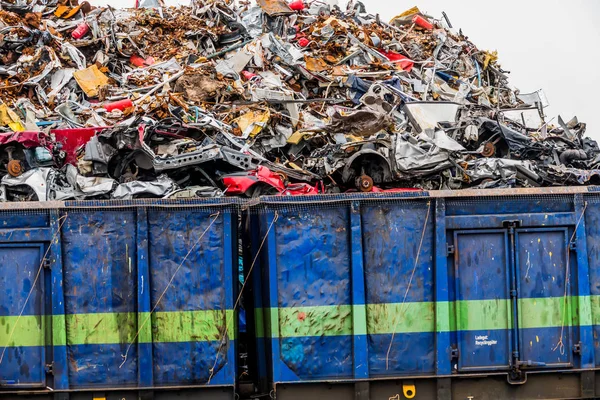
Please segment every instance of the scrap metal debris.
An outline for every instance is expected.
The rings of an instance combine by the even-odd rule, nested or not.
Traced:
[[[453,29],[445,12],[438,20],[413,7],[387,22],[367,12],[363,3],[352,0],[342,10],[335,0],[258,0],[256,4],[223,0],[193,0],[190,7],[164,7],[160,1],[143,1],[137,9],[95,8],[85,1],[0,0],[0,155],[1,201],[14,201],[101,198],[254,196],[383,191],[583,185],[600,183],[600,150],[597,143],[585,136],[586,125],[577,120],[546,119],[547,101],[541,91],[526,94],[511,86],[496,52],[480,49],[461,32]]]

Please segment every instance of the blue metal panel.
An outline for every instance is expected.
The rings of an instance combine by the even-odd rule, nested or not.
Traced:
[[[36,282],[36,278],[41,267],[41,262],[43,255],[43,246],[39,244],[1,244],[0,249],[0,293],[2,293],[2,302],[0,302],[0,316],[7,316],[14,317],[11,324],[1,327],[3,340],[0,349],[2,359],[0,365],[0,381],[2,386],[29,387],[45,386],[45,350],[43,346],[8,346],[14,339],[16,321],[21,315],[24,317],[37,316],[39,343],[45,343],[44,309],[43,270]]]
[[[223,213],[223,223],[222,232],[224,243],[223,248],[223,252],[221,256],[223,264],[223,273],[221,283],[224,287],[225,310],[234,310],[226,324],[227,328],[231,325],[232,332],[227,332],[227,337],[236,337],[236,333],[239,329],[238,322],[238,314],[239,306],[236,302],[238,295],[238,279],[239,267],[237,233],[237,216],[228,211]],[[237,345],[234,340],[225,345],[219,344],[221,348],[221,353],[217,355],[218,359],[216,365],[213,361],[213,367],[216,368],[219,360],[223,360],[224,366],[220,371],[215,370],[209,382],[214,385],[231,384],[235,381],[237,361]]]
[[[590,296],[600,296],[600,203],[597,199],[590,196],[585,198],[587,205],[584,218],[585,226],[585,236],[587,251],[587,263],[589,267]],[[600,324],[598,324],[600,316],[596,314],[592,314],[593,332],[594,341],[587,341],[583,344],[588,343],[587,347],[592,347],[594,353],[595,365],[600,367]]]
[[[150,284],[149,259],[148,219],[147,210],[144,208],[138,208],[136,217],[137,223],[137,230],[136,234],[137,242],[137,292],[138,330],[147,329],[151,333],[151,323],[146,315],[151,311],[150,298]],[[138,343],[138,386],[143,387],[153,387],[152,351],[152,343]]]
[[[24,212],[5,212],[0,214],[0,229],[13,229],[42,228],[50,226],[49,219],[49,213],[46,211],[28,211]]]
[[[435,340],[436,362],[436,371],[437,375],[450,375],[452,366],[451,363],[451,346],[450,323],[451,319],[449,305],[450,298],[449,275],[447,257],[446,217],[446,204],[444,199],[440,199],[436,202],[435,217],[435,239],[436,243],[435,250],[435,261],[434,272],[435,286],[436,318],[436,336]]]
[[[374,206],[363,205],[362,219],[363,223],[363,236],[364,262],[367,304],[426,302],[434,302],[433,276],[434,246],[434,215],[429,209],[430,202],[401,201]],[[396,376],[402,374],[422,374],[435,372],[435,335],[429,332],[408,334],[369,334],[369,366],[371,376]],[[411,355],[406,357],[405,349],[411,349]],[[434,315],[421,317],[434,320]],[[401,322],[402,316],[398,316],[397,326]],[[423,228],[425,230],[422,243]],[[391,352],[388,358],[388,348]]]
[[[588,205],[584,200],[582,195],[575,195],[575,202],[576,226],[575,230],[576,250],[577,263],[576,266],[578,306],[579,318],[580,323],[579,330],[579,341],[587,345],[582,346],[579,368],[592,368],[595,366],[594,341],[594,333],[591,324],[593,320],[592,304],[590,294],[590,284],[591,280],[588,260],[585,213]]]
[[[320,306],[329,305],[344,305],[351,304],[350,287],[350,255],[348,220],[349,219],[347,207],[321,209],[318,213],[305,211],[281,214],[276,224],[277,240],[277,275],[279,299],[278,307]]]
[[[62,246],[63,254],[65,306],[66,314],[75,314],[129,312],[135,312],[137,308],[136,233],[136,211],[85,210],[85,212],[69,211],[62,229]],[[122,356],[126,351],[129,343],[113,344],[79,345],[73,346],[67,341],[69,364],[69,380],[71,388],[83,388],[120,385],[137,385],[137,353],[134,346],[130,349],[127,360],[121,367]],[[125,331],[131,327],[124,326],[123,336],[127,337]]]
[[[149,261],[151,277],[152,307],[154,307],[162,293],[167,289],[164,296],[156,308],[156,312],[169,311],[226,310],[225,283],[231,284],[223,281],[225,272],[224,255],[223,214],[214,217],[208,211],[194,210],[152,209],[148,214],[150,247],[149,252]],[[213,220],[212,226],[208,228]]]
[[[392,335],[369,335],[369,363],[370,371],[372,376],[383,376],[422,375],[432,375],[432,360],[435,360],[435,334],[430,332],[423,332],[421,333],[396,333],[392,340]],[[389,356],[389,365],[386,365],[387,351],[390,346],[391,341],[391,348]]]
[[[352,359],[352,336],[345,336],[297,337],[279,339],[282,365],[282,381],[299,380],[312,380],[335,379],[352,378],[354,369]],[[294,377],[289,376],[290,372],[294,373]]]
[[[529,197],[524,200],[523,198],[507,196],[500,196],[495,198],[487,198],[449,199],[447,201],[447,215],[479,215],[526,214],[539,212],[552,213],[573,212],[573,203],[569,197],[563,196],[546,196],[535,198]]]
[[[568,317],[571,313],[566,306],[571,293],[570,283],[572,280],[571,276],[576,264],[574,255],[569,255],[569,231],[565,228],[540,228],[536,229],[517,229],[516,234],[516,255],[519,299],[532,298],[536,299],[549,298],[557,299],[565,309],[562,314],[560,309],[553,312],[561,314],[564,325],[560,327],[552,327],[520,329],[520,359],[525,362],[543,363],[545,367],[572,366],[572,328]],[[519,313],[527,314],[527,307],[532,302],[520,302]],[[569,277],[565,274],[569,267]]]
[[[483,308],[486,315],[461,315],[462,306],[456,305],[456,325],[460,356],[458,366],[460,371],[479,370],[509,369],[511,362],[511,332],[512,318],[509,307],[501,305],[509,299],[509,279],[508,238],[506,230],[478,230],[476,231],[459,231],[454,233],[455,256],[454,256],[456,300],[460,302],[467,302],[482,300],[491,300],[491,306]],[[496,329],[473,329],[472,326],[477,326],[479,320],[492,321]],[[499,315],[498,311],[506,311],[506,315]]]
[[[221,212],[213,214],[205,210],[196,210],[152,209],[148,216],[150,246],[149,253],[151,281],[151,303],[156,312],[173,311],[223,310],[224,316],[227,309],[233,308],[232,279],[232,260],[225,261],[226,257],[232,258],[231,232],[224,232],[231,229],[232,225],[230,214]],[[234,343],[197,341],[178,343],[153,343],[153,364],[154,384],[159,385],[205,384],[209,382],[214,385],[234,382]]]
[[[65,217],[60,214],[58,210],[52,210],[51,216],[52,240],[50,244],[50,254],[51,278],[50,282],[51,292],[51,304],[52,306],[51,315],[56,316],[65,316],[65,307],[63,275],[62,238],[61,232],[62,226],[62,222]],[[54,344],[52,348],[52,357],[54,364],[54,379],[53,386],[55,390],[64,390],[69,388],[68,378],[67,349],[65,345],[58,345]],[[53,327],[53,343],[54,341],[54,336],[62,336],[66,332],[61,332],[65,327]]]
[[[276,279],[276,288],[274,302],[277,307],[292,307],[346,305],[351,305],[350,266],[350,247],[349,210],[345,207],[320,209],[319,212],[281,212],[271,232],[275,232],[274,242],[269,241],[269,254],[276,250],[275,272],[271,268],[271,279]],[[272,342],[273,350],[277,351],[279,361],[274,369],[276,381],[293,380],[342,379],[354,376],[351,338],[342,336],[324,336],[319,337],[287,338]]]
[[[128,387],[137,386],[137,350],[136,346],[132,346],[128,353],[127,360],[120,369],[119,367],[123,360],[122,356],[125,352],[127,348],[127,344],[92,344],[76,345],[68,344],[67,348],[69,360],[68,366],[69,370],[69,380],[72,388],[92,388],[115,387],[124,386]]]
[[[214,363],[217,358],[217,352],[220,346],[220,342],[202,342],[167,343],[154,343],[154,381],[156,386],[175,385],[190,385],[205,384],[209,379]],[[215,385],[220,384],[230,384],[234,381],[234,376],[227,376],[228,380],[219,382],[217,378],[218,373],[223,367],[228,360],[221,353],[218,364],[215,367],[215,375],[211,380],[211,384]]]
[[[365,291],[365,278],[363,262],[362,229],[360,207],[360,203],[356,201],[352,203],[351,208],[350,222],[351,226],[352,268],[351,286],[352,288],[352,303],[355,307],[354,310],[365,310],[365,308],[356,306],[364,306],[366,302]],[[366,316],[365,312],[355,312],[353,314],[353,346],[354,368],[354,379],[364,379],[369,377],[368,347],[366,332],[357,332],[357,328],[366,326]]]

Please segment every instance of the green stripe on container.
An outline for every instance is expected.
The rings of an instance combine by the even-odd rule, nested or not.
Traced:
[[[512,321],[508,313],[513,310],[509,299],[448,302],[393,303],[383,304],[276,308],[255,310],[257,337],[264,337],[265,333],[271,337],[329,336],[429,332],[437,331],[511,329]],[[52,341],[54,345],[105,344],[124,344],[132,342],[138,328],[144,324],[136,341],[141,343],[160,342],[187,342],[220,340],[228,323],[228,338],[235,338],[236,318],[231,309],[226,312],[212,311],[157,312],[144,325],[149,313],[112,313],[52,315]],[[590,325],[600,325],[600,296],[568,297],[567,302],[571,317],[563,313],[564,297],[546,298],[519,298],[520,314],[520,326],[524,328],[541,328],[565,326]],[[0,320],[0,346],[45,346],[43,317],[38,316],[21,316],[9,344],[8,339],[18,316],[2,316]]]
[[[278,312],[279,328],[281,337],[331,336],[352,335],[353,330],[352,323],[352,307],[348,305],[341,305],[339,306],[316,306],[312,307],[280,308]]]
[[[600,296],[596,295],[594,296],[590,296],[591,298],[592,317],[592,321],[594,325],[600,325]]]
[[[52,315],[52,340],[54,346],[65,346],[67,342],[66,335],[66,324],[65,315]]]
[[[447,302],[435,302],[436,323],[436,327],[435,325],[436,332],[447,332],[451,330],[451,326],[453,319],[451,316],[450,304],[454,304]]]
[[[152,328],[154,342],[164,343],[183,342],[194,342],[217,341],[221,339],[225,333],[225,328],[228,323],[227,336],[231,339],[235,339],[235,321],[233,311],[229,309],[226,314],[219,310],[211,310],[209,311],[164,312],[157,312],[153,315]]]
[[[19,318],[18,316],[0,316],[0,348],[8,347],[33,346],[43,346],[45,333],[44,330],[44,317],[39,315],[35,316],[28,316],[24,315]]]
[[[369,334],[415,333],[420,332],[435,332],[434,302],[407,302],[405,303],[369,304],[366,306],[367,310],[367,330]]]
[[[366,309],[366,305],[354,305],[352,308],[353,312],[354,330],[353,335],[366,335],[368,327],[367,328]]]
[[[593,302],[592,298],[598,296],[579,296],[578,298],[574,297],[571,299],[579,301],[572,303],[572,307],[579,307],[577,312],[577,308],[573,308],[573,317],[574,325],[589,326],[593,324],[594,312],[593,306]]]
[[[457,320],[456,329],[464,331],[495,330],[502,329],[511,329],[513,325],[508,313],[510,309],[510,300],[504,299],[496,299],[492,300],[480,300],[458,301],[454,303],[455,313]]]
[[[140,343],[148,343],[152,342],[152,321],[150,317],[149,319],[150,313],[148,312],[137,313],[137,326],[139,331],[137,341]]]
[[[569,297],[565,298],[561,297],[554,297],[550,298],[524,298],[518,300],[519,308],[519,327],[524,329],[533,328],[545,328],[566,326],[570,326],[572,322],[569,317],[571,313],[569,309],[571,300]]]
[[[137,327],[137,313],[92,313],[90,314],[69,314],[65,315],[67,332],[67,345],[102,344],[127,344],[132,342],[136,333]]]
[[[227,330],[228,338],[235,339],[235,318],[232,310],[228,310],[226,314],[221,310],[201,311],[155,312],[149,321],[148,317],[149,313],[111,313],[69,314],[64,317],[66,321],[66,343],[70,345],[93,344],[127,344],[133,342],[147,343],[156,342],[154,343],[213,341],[221,340],[222,336],[225,332],[225,325],[230,324]],[[136,334],[139,328],[137,339]]]

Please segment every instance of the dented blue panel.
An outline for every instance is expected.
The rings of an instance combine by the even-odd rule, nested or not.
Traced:
[[[521,317],[520,326],[520,353],[523,361],[538,367],[571,366],[573,352],[564,350],[572,347],[571,309],[571,287],[573,268],[576,262],[569,248],[569,233],[567,228],[540,228],[536,229],[521,229],[516,231],[516,256],[518,276],[518,289],[520,302],[519,313]],[[547,314],[546,320],[554,319],[557,323],[553,326],[529,326],[525,318],[540,313]],[[539,307],[539,303],[546,306],[543,308],[554,308],[550,311]]]
[[[362,207],[363,259],[365,273],[366,301],[367,305],[390,304],[400,304],[400,313],[392,315],[391,331],[383,332],[375,326],[367,326],[368,336],[369,371],[371,376],[383,376],[412,375],[433,373],[435,369],[435,345],[433,329],[428,332],[419,332],[411,328],[406,314],[410,308],[410,303],[434,302],[433,279],[434,236],[434,221],[429,202],[415,202],[391,203],[375,206],[366,206]],[[367,307],[367,321],[374,321],[391,317],[385,314],[379,314],[381,307]],[[434,315],[432,310],[427,315],[420,314],[418,318],[434,323]],[[414,357],[402,357],[407,351],[413,353]]]
[[[282,309],[296,309],[304,307],[324,307],[350,304],[350,252],[348,221],[349,213],[345,207],[338,208],[325,208],[317,213],[309,212],[292,212],[280,214],[274,228],[276,248],[268,251],[275,251],[277,262],[275,273],[277,284],[277,308]],[[277,363],[281,364],[281,376],[277,379],[286,380],[338,379],[351,377],[353,373],[352,342],[347,332],[336,328],[336,335],[312,335],[320,329],[310,329],[324,323],[322,319],[316,316],[322,308],[316,308],[314,320],[306,312],[292,315],[300,329],[305,329],[309,336],[296,332],[291,332],[278,339],[276,346],[279,351]],[[343,318],[334,307],[328,315],[328,321],[336,325]],[[279,316],[281,325],[287,324],[282,311]]]
[[[279,307],[318,306],[326,306],[350,303],[350,281],[349,277],[350,265],[348,254],[349,249],[348,211],[345,207],[321,209],[318,213],[306,212],[292,213],[280,215],[275,228],[277,240],[277,268],[279,287]]]
[[[271,382],[275,383],[393,378],[400,377],[469,376],[482,373],[504,374],[516,383],[527,374],[553,370],[599,365],[600,309],[600,202],[597,195],[555,195],[552,190],[515,191],[513,195],[477,196],[439,198],[440,194],[415,196],[384,194],[267,199],[258,223],[256,243],[265,242],[265,254],[261,254],[262,275],[259,317],[263,315]],[[350,296],[364,289],[364,296]],[[591,323],[597,335],[592,340]]]
[[[217,330],[224,336],[231,338],[235,337],[233,329],[233,322],[229,312],[233,307],[233,245],[232,226],[238,222],[231,220],[231,213],[213,213],[209,211],[187,210],[168,210],[154,209],[149,212],[148,221],[150,247],[149,253],[150,278],[152,283],[151,306],[157,312],[176,312],[181,313],[216,310],[221,311],[216,320]],[[195,327],[182,324],[182,328],[169,337],[171,342],[162,341],[153,343],[153,371],[155,385],[226,384],[235,380],[234,340],[207,337],[210,327]],[[152,323],[154,333],[158,329],[165,331],[172,327],[158,325],[154,317]],[[191,335],[184,336],[186,328],[190,330]]]
[[[156,311],[183,311],[225,309],[225,286],[222,282],[224,271],[224,252],[223,215],[211,217],[211,213],[206,211],[166,210],[151,210],[148,217],[149,237],[150,242],[149,257],[152,285],[151,303],[153,308],[156,306]],[[158,300],[169,284],[171,287],[157,304]]]
[[[233,277],[237,266],[237,215],[228,202],[213,201],[170,205],[157,202],[120,202],[117,206],[104,202],[76,202],[48,211],[5,211],[0,214],[0,361],[0,395],[4,390],[91,391],[102,393],[110,389],[149,389],[168,386],[186,387],[227,386],[232,394],[236,376],[236,325],[234,308],[237,280]]]
[[[136,283],[137,279],[136,260],[136,219],[134,210],[104,210],[93,212],[67,211],[62,229],[62,239],[65,309],[66,314],[97,314],[128,313],[136,312]],[[136,327],[132,320],[119,325],[119,343],[97,339],[95,329],[101,330],[104,326],[99,317],[97,327],[79,327],[70,325],[67,317],[67,354],[71,361],[68,368],[70,386],[77,388],[126,386],[135,386],[137,382],[137,360],[136,349],[130,350],[124,363],[122,357],[129,346],[128,339],[133,337]],[[84,329],[91,342],[80,343],[78,329]],[[111,315],[105,315],[105,320],[110,319]]]

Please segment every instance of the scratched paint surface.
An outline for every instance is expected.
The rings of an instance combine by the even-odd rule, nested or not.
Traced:
[[[316,213],[310,212],[292,212],[280,215],[276,227],[276,238],[278,301],[278,307],[302,307],[343,305],[350,304],[350,281],[349,232],[347,228],[348,212],[345,208],[320,210]],[[350,336],[309,336],[283,338],[279,340],[280,352],[279,357],[288,371],[301,379],[349,378],[352,374],[352,341]],[[319,325],[328,330],[342,330],[351,318],[345,310],[333,307],[324,313],[302,312],[280,315],[279,329],[287,329],[292,318],[297,321],[294,325],[300,332],[312,325]]]
[[[455,307],[455,313],[458,344],[458,348],[460,352],[459,369],[484,368],[508,368],[511,352],[511,338],[510,331],[512,316],[509,304],[509,278],[507,254],[508,244],[507,235],[502,231],[483,233],[472,231],[455,235],[456,249],[454,259],[455,265],[456,297],[458,301],[466,301],[467,307]],[[483,320],[488,321],[481,329],[467,330],[467,327],[475,325]],[[481,307],[472,307],[472,301],[484,301]]]
[[[554,307],[542,308],[537,306],[536,302],[526,301],[520,301],[519,307],[520,333],[520,346],[521,358],[525,361],[544,363],[546,367],[555,364],[567,364],[571,362],[572,347],[571,338],[571,330],[568,322],[570,315],[568,296],[571,292],[568,282],[573,281],[572,277],[567,280],[567,252],[569,240],[568,231],[556,228],[533,230],[517,230],[516,241],[516,248],[518,267],[519,296],[520,300],[535,298],[540,300],[541,305],[548,305],[542,300],[549,298],[558,299]],[[538,314],[544,320],[551,319],[556,326],[549,328],[525,328],[525,322],[532,313]],[[574,255],[572,255],[571,268],[575,265]],[[572,274],[572,268],[568,272]]]
[[[573,300],[571,291],[564,292],[565,262],[541,269],[532,266],[539,263],[548,264],[549,247],[561,247],[551,257],[565,260],[566,242],[558,240],[555,230],[543,233],[542,244],[528,250],[530,259],[523,258],[525,246],[513,242],[501,218],[494,230],[485,225],[486,218],[478,218],[472,228],[446,231],[448,243],[455,246],[456,252],[448,257],[448,304],[436,305],[434,295],[434,257],[444,243],[435,243],[435,210],[427,216],[426,200],[409,200],[398,202],[362,203],[360,207],[364,280],[353,284],[365,286],[366,305],[354,304],[340,288],[346,286],[352,270],[344,268],[352,258],[348,234],[350,230],[350,203],[334,207],[313,205],[310,211],[301,208],[282,211],[276,224],[276,285],[277,307],[262,310],[268,321],[278,321],[278,327],[271,327],[268,338],[279,343],[277,359],[284,364],[274,371],[281,381],[315,380],[329,377],[321,365],[330,364],[342,369],[328,347],[318,347],[346,338],[349,345],[353,336],[367,335],[367,355],[370,377],[435,374],[436,368],[436,318],[448,318],[450,345],[459,350],[459,371],[510,369],[513,351],[527,345],[531,348],[521,353],[521,359],[543,367],[558,363],[568,366],[570,355],[556,353],[550,345],[562,336],[569,343],[572,327],[579,323],[577,315],[570,312],[573,302],[596,301],[584,297]],[[520,200],[508,197],[447,201],[447,216],[475,216],[536,213],[549,215],[541,226],[552,225],[552,213],[574,213],[573,201],[563,197]],[[329,254],[335,264],[322,273],[321,254]],[[519,287],[515,314],[510,292],[513,278]],[[361,306],[367,318],[364,326],[351,318]],[[552,276],[563,281],[562,291],[550,290]],[[530,231],[518,230],[515,235],[529,240]],[[448,356],[451,348],[442,349],[442,356]],[[345,356],[344,347],[340,347],[337,354]],[[345,236],[331,241],[341,232]],[[274,258],[263,257],[265,264]],[[443,310],[442,314],[435,316],[436,310]],[[350,348],[350,357],[357,356]],[[267,226],[260,226],[264,234]]]
[[[151,287],[151,304],[159,314],[152,317],[152,327],[154,334],[168,340],[153,344],[154,370],[154,384],[166,385],[177,384],[203,384],[207,382],[214,367],[214,376],[220,371],[227,362],[227,351],[232,344],[225,336],[225,327],[227,323],[226,313],[224,269],[224,256],[223,216],[211,217],[209,212],[182,210],[153,210],[148,216],[150,249],[149,256]],[[179,311],[191,311],[222,310],[209,320],[195,313],[180,314],[176,319],[160,317],[160,312]],[[176,339],[184,332],[192,333],[190,342],[182,342]],[[220,332],[219,338],[206,334],[208,328],[207,323]]]
[[[434,224],[432,213],[427,217],[427,203],[403,202],[374,207],[364,207],[362,211],[363,241],[363,259],[365,274],[367,313],[367,319],[369,370],[371,376],[430,373],[434,371],[434,311],[432,307],[420,307],[420,303],[433,301],[433,282]],[[396,307],[376,307],[377,304],[396,303]],[[407,351],[411,353],[412,357],[406,357]]]
[[[64,223],[62,230],[65,306],[66,314],[99,314],[93,324],[81,324],[83,320],[76,318],[66,318],[69,381],[72,387],[78,388],[123,385],[137,385],[137,359],[136,346],[132,347],[124,364],[122,356],[128,348],[127,338],[133,338],[137,329],[137,321],[132,318],[122,318],[114,326],[103,324],[106,319],[114,317],[101,314],[110,313],[128,313],[136,311],[136,225],[135,212],[130,210],[87,212],[70,212]],[[109,336],[103,330],[107,325],[119,330],[110,334],[122,338],[116,343],[109,341]],[[83,336],[89,338],[89,344],[81,343],[74,339]]]
[[[25,247],[17,245],[0,246],[0,291],[1,295],[0,310],[0,352],[8,345],[0,364],[0,382],[5,384],[34,385],[42,385],[46,379],[43,372],[44,364],[44,319],[40,316],[43,312],[43,293],[41,289],[43,280],[33,286],[42,255],[40,247]],[[23,321],[18,330],[14,327],[21,312]],[[26,304],[25,300],[31,290],[32,296]]]

